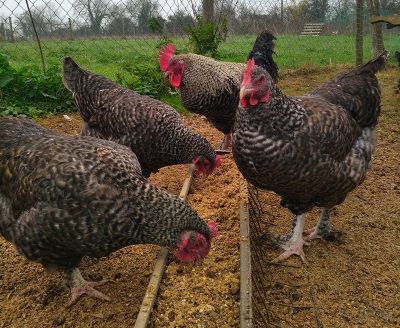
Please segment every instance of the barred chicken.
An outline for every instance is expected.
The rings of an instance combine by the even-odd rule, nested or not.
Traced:
[[[156,172],[163,167],[177,164],[194,163],[199,174],[210,174],[221,162],[220,155],[216,155],[215,151],[207,140],[184,125],[178,113],[171,107],[159,101],[147,96],[142,96],[131,90],[121,87],[105,77],[87,71],[79,67],[70,57],[65,57],[63,63],[63,81],[66,88],[72,92],[76,105],[85,123],[80,135],[90,136],[113,141],[131,148],[138,158],[144,176],[148,177],[151,173]]]
[[[239,99],[240,78],[245,65],[241,63],[223,62],[215,60],[211,58],[190,53],[186,54],[176,55],[176,47],[172,44],[168,44],[160,51],[159,58],[159,65],[165,76],[168,77],[171,86],[176,89],[181,98],[183,105],[190,111],[204,116],[220,131],[225,134],[224,140],[221,145],[221,150],[225,150],[231,145],[231,134],[234,123],[235,114]]]
[[[161,189],[151,185],[143,178],[138,160],[129,148],[109,141],[88,137],[68,136],[48,130],[27,119],[0,118],[0,234],[15,245],[18,251],[29,259],[40,263],[45,267],[56,267],[64,272],[72,294],[70,305],[76,302],[81,295],[85,294],[105,300],[110,298],[93,288],[106,282],[86,282],[79,271],[78,266],[83,256],[102,257],[128,245],[148,243],[177,248],[176,255],[181,261],[190,262],[203,258],[209,253],[211,240],[217,233],[215,223],[210,221],[207,226],[185,202]]]
[[[363,182],[366,176],[374,149],[374,132],[380,111],[380,87],[375,74],[384,67],[388,54],[385,50],[379,57],[349,71],[340,73],[316,89],[302,96],[288,97],[277,87],[267,70],[271,67],[264,56],[250,57],[243,73],[240,94],[240,105],[237,112],[233,138],[233,155],[239,169],[248,181],[260,188],[273,191],[282,197],[281,205],[286,207],[295,215],[293,232],[283,240],[282,246],[285,252],[274,261],[281,261],[294,254],[298,255],[305,261],[303,245],[309,243],[302,238],[305,214],[314,207],[322,207],[322,214],[316,227],[306,232],[310,240],[316,238],[333,239],[338,237],[338,232],[332,230],[328,224],[330,208],[344,201],[348,193]],[[264,44],[261,36],[254,43],[253,52],[262,52]]]

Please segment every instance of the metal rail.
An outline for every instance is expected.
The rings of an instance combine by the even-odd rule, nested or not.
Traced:
[[[157,260],[146,291],[139,313],[136,320],[134,328],[146,328],[150,321],[152,311],[155,304],[156,299],[161,282],[165,269],[169,253],[169,249],[162,247],[159,256]],[[194,165],[190,164],[187,176],[184,182],[180,193],[179,198],[184,201],[187,197],[193,177],[194,169]]]

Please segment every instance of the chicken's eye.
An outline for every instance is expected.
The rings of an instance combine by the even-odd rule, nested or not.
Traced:
[[[262,83],[266,82],[265,81],[265,77],[266,76],[262,75],[257,78],[257,82]]]

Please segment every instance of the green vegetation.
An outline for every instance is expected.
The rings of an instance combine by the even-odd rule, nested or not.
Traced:
[[[36,116],[41,114],[75,110],[71,96],[62,85],[60,62],[64,56],[71,56],[83,67],[106,76],[123,85],[137,91],[161,99],[183,112],[183,108],[174,91],[168,88],[158,67],[157,56],[160,38],[141,38],[136,39],[56,40],[43,42],[47,70],[46,75],[42,75],[36,44],[30,41],[11,43],[2,43],[0,47],[0,115],[21,115]],[[281,35],[276,42],[276,61],[281,71],[306,67],[324,68],[328,65],[354,64],[354,37],[343,35],[312,37],[303,37],[296,35]],[[255,39],[255,36],[236,36],[219,45],[217,56],[219,60],[243,62]],[[387,34],[384,38],[386,48],[393,54],[400,46],[398,36]],[[180,53],[191,51],[189,39],[177,38],[172,40]],[[364,54],[366,60],[372,56],[370,37],[365,37]],[[390,62],[395,63],[393,57]]]

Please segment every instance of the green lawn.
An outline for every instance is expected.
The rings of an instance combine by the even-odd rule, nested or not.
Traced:
[[[40,76],[40,59],[36,43],[32,41],[24,41],[12,43],[6,42],[0,43],[0,53],[7,55],[12,68],[16,70],[15,74],[23,76],[23,81],[16,84],[13,90],[3,90],[3,98],[0,103],[0,114],[5,107],[13,106],[54,107],[54,112],[70,106],[61,83],[60,73],[60,62],[63,56],[71,56],[82,66],[112,79],[141,93],[157,96],[173,105],[179,109],[181,106],[174,95],[160,89],[161,77],[157,63],[157,47],[160,39],[141,38],[143,39],[134,39],[58,40],[43,40],[43,45],[45,61],[49,71],[50,78]],[[353,36],[337,35],[314,37],[310,37],[295,35],[280,35],[276,41],[276,61],[281,71],[303,67],[322,67],[354,63],[355,43]],[[218,60],[244,62],[256,36],[236,36],[230,38],[219,47]],[[385,46],[392,54],[390,61],[394,64],[393,54],[396,50],[400,50],[400,38],[392,34],[385,34],[384,39]],[[184,38],[177,38],[172,40],[177,46],[178,52],[186,52],[190,51],[188,40]],[[366,36],[364,40],[364,60],[369,59],[372,55],[370,36]],[[19,99],[17,87],[31,91],[33,96]],[[2,87],[2,71],[0,62],[0,87]],[[14,82],[10,81],[8,88]]]

